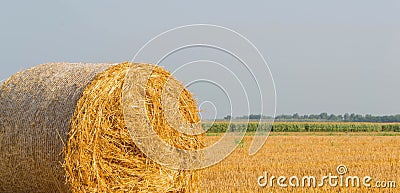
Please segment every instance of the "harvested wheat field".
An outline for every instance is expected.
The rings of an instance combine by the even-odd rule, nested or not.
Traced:
[[[164,92],[164,86],[168,80],[174,80],[168,72],[159,67],[147,64],[128,63],[114,64],[52,63],[37,66],[18,73],[7,80],[0,89],[0,192],[189,192],[196,191],[199,174],[194,171],[173,170],[153,162],[137,147],[134,129],[153,128],[159,137],[171,146],[186,150],[195,150],[204,146],[204,135],[189,135],[180,133],[172,126],[184,122],[187,130],[200,129],[196,103],[189,92],[185,88],[179,94],[178,104],[174,106],[180,115],[173,114],[176,119],[167,121],[161,98],[163,93],[169,94],[184,87],[177,81],[173,81],[168,90]],[[127,127],[127,122],[137,127]]]
[[[252,137],[246,136],[239,148],[223,161],[209,168],[202,170],[201,192],[323,192],[400,192],[400,136],[372,136],[368,133],[358,133],[354,135],[346,133],[320,134],[307,135],[303,134],[285,133],[276,134],[272,133],[261,150],[253,156],[248,156],[248,148]],[[326,178],[322,187],[317,186],[321,183],[321,178],[330,174],[338,176],[337,187],[330,187],[329,182]],[[269,183],[272,176],[283,176],[287,178],[283,185],[287,183],[288,187],[279,187],[275,178],[271,187]],[[307,179],[304,188],[301,181],[303,176],[314,176],[316,180],[316,187],[308,187]],[[360,180],[360,188],[353,187],[350,177],[346,188],[345,180],[350,176],[358,176]],[[264,188],[258,185],[258,177],[264,176],[264,172],[268,172],[268,183]],[[288,181],[291,176],[297,177],[300,181],[298,187],[291,187]],[[337,167],[342,164],[347,167],[347,172],[343,175],[338,174]],[[366,175],[372,178],[368,183],[372,187],[366,188],[361,181]],[[207,136],[207,143],[217,140],[217,136]],[[340,188],[340,175],[344,179]],[[292,178],[292,183],[296,186],[296,179]],[[375,186],[385,186],[387,188],[379,188]],[[260,183],[264,183],[264,177]],[[335,180],[331,180],[334,186]]]

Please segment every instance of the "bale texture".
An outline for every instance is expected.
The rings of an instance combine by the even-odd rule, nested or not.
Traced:
[[[152,70],[147,85],[136,85],[146,88],[146,94],[138,98],[146,101],[147,116],[154,130],[164,141],[172,146],[187,150],[195,150],[204,147],[204,135],[186,135],[175,130],[165,118],[161,103],[161,94],[165,83],[171,75],[159,67],[152,65],[131,63],[111,64],[51,63],[38,66],[16,74],[1,85],[0,94],[0,192],[195,192],[197,188],[196,184],[199,177],[197,171],[185,171],[168,169],[152,161],[136,146],[129,130],[125,124],[122,105],[122,96],[125,77],[129,69],[135,69],[136,72]],[[184,89],[179,100],[179,111],[181,115],[176,119],[181,119],[193,125],[199,125],[199,119],[196,104],[190,93]]]

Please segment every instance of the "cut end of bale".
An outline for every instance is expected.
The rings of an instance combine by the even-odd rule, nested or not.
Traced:
[[[146,64],[140,64],[124,63],[112,67],[101,73],[87,86],[77,104],[71,122],[68,138],[64,149],[65,161],[63,165],[66,171],[68,183],[74,192],[133,192],[137,191],[150,192],[196,192],[199,173],[194,171],[173,170],[159,165],[146,156],[136,145],[125,123],[122,104],[122,97],[124,81],[129,68],[144,68],[150,66]],[[157,66],[153,66],[152,71],[146,87],[146,93],[145,100],[147,116],[151,126],[161,139],[171,146],[186,150],[196,150],[204,147],[204,135],[189,135],[181,133],[171,126],[164,115],[161,102],[162,92],[165,84],[171,77],[168,72]],[[181,116],[175,118],[197,125],[200,121],[195,101],[189,91],[184,89],[179,100],[179,111]]]

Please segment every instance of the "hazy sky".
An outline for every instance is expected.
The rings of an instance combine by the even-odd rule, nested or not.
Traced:
[[[0,81],[20,70],[43,63],[60,61],[73,62],[113,62],[130,61],[137,51],[149,40],[163,31],[179,26],[196,23],[207,23],[228,27],[245,36],[255,44],[266,59],[275,80],[277,95],[277,113],[342,113],[347,112],[379,114],[393,114],[400,113],[400,76],[400,2],[395,0],[391,1],[340,0],[330,1],[266,1],[254,3],[227,1],[168,1],[163,2],[147,1],[136,2],[130,1],[47,1],[0,1]],[[230,110],[222,105],[219,116],[226,114]],[[212,93],[208,97],[212,96],[213,90],[207,90],[201,92]],[[199,97],[203,94],[193,93]]]

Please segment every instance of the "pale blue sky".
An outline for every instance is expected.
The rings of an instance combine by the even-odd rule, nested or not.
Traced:
[[[42,63],[61,61],[72,62],[111,62],[130,61],[139,48],[156,35],[166,30],[183,25],[198,23],[208,23],[228,27],[244,35],[256,45],[267,60],[275,80],[277,92],[277,113],[342,113],[347,112],[381,114],[393,114],[400,113],[400,79],[398,75],[400,71],[400,1],[364,1],[360,0],[350,1],[343,0],[329,1],[318,0],[245,2],[227,1],[168,1],[163,2],[149,1],[144,2],[122,1],[61,1],[57,0],[39,1],[0,1],[0,81],[21,70]],[[219,116],[228,113],[228,109],[221,107]]]

